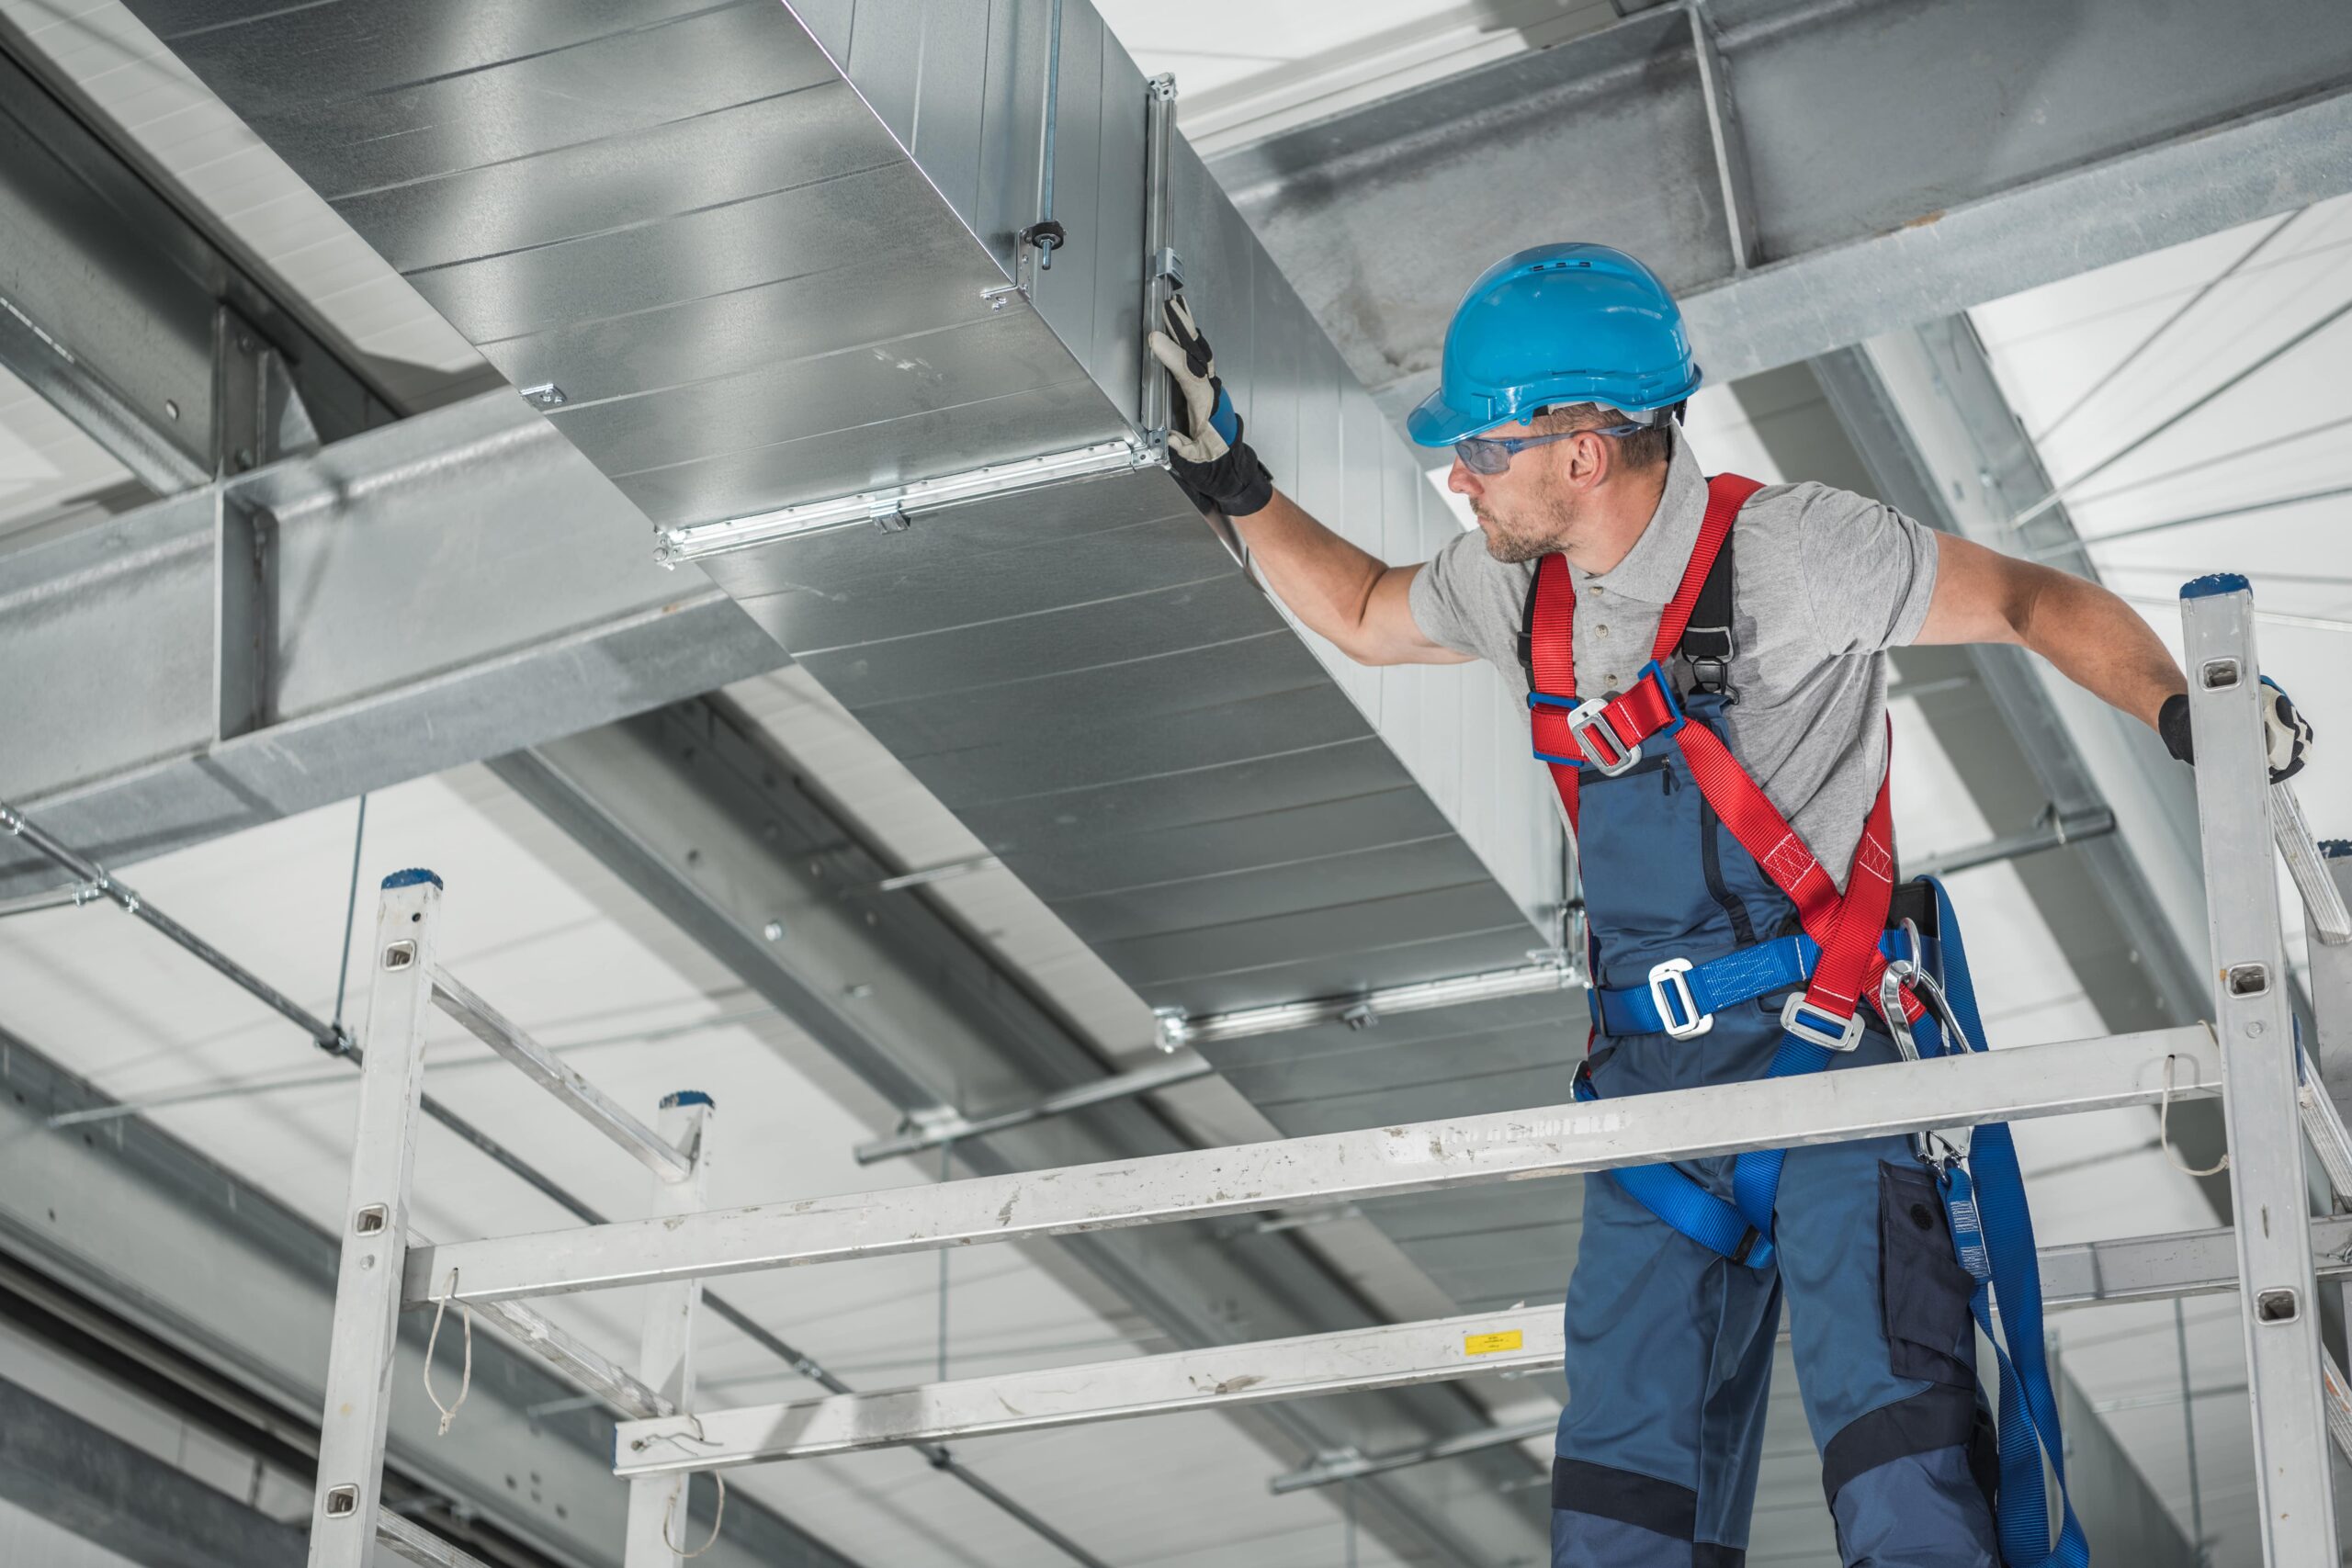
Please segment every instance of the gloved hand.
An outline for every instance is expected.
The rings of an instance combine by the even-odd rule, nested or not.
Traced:
[[[2287,781],[2301,770],[2311,755],[2314,745],[2312,730],[2290,699],[2270,678],[2264,676],[2261,683],[2269,689],[2263,711],[2269,779],[2272,784]],[[2159,712],[2158,729],[2171,755],[2187,764],[2194,762],[2188,696],[2184,693],[2168,697]]]
[[[1203,511],[1220,510],[1229,517],[1246,516],[1266,507],[1272,496],[1272,476],[1242,437],[1242,423],[1214,369],[1213,355],[1180,292],[1171,296],[1163,308],[1164,330],[1154,330],[1148,336],[1148,351],[1170,373],[1182,395],[1183,408],[1172,414],[1168,440],[1172,475]]]

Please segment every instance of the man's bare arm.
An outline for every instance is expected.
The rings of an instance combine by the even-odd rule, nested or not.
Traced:
[[[1362,664],[1466,663],[1471,657],[1434,643],[1423,636],[1411,616],[1408,586],[1420,566],[1389,566],[1326,527],[1278,491],[1265,508],[1233,521],[1265,583],[1303,623]]]
[[[1921,644],[2008,643],[2027,647],[2092,694],[2154,728],[2165,699],[2187,690],[2185,677],[2146,620],[2115,594],[2085,579],[2007,556],[1950,535],[1937,535],[1937,579],[1928,615],[1916,641]]]

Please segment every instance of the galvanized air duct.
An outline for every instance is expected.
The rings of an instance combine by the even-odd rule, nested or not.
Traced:
[[[706,559],[714,576],[1153,1003],[1211,1012],[1523,964],[1560,898],[1556,831],[1499,682],[1484,671],[1363,671],[1289,626],[1151,459],[1137,420],[1145,252],[1147,84],[1090,6],[936,4],[430,6],[387,29],[346,4],[303,8],[137,0],[132,6],[662,529],[688,531],[1057,454],[1112,453],[1101,477],[932,510],[852,520]],[[1425,558],[1454,527],[1437,495],[1182,138],[1169,149],[1168,240],[1260,450],[1295,497],[1389,559]],[[1066,235],[1046,269],[1019,239],[1049,208]]]

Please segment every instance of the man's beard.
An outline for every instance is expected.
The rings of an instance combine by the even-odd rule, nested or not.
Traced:
[[[1569,529],[1570,521],[1555,504],[1541,517],[1505,522],[1474,505],[1474,513],[1482,521],[1489,557],[1503,564],[1520,564],[1534,560],[1562,548]]]

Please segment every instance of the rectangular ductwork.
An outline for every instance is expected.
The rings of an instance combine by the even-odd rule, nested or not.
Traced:
[[[1548,941],[1563,893],[1559,827],[1503,683],[1486,668],[1363,670],[1287,620],[1159,465],[1142,420],[1148,84],[1086,0],[905,3],[427,0],[392,25],[356,1],[292,9],[252,0],[130,0],[144,19],[662,530],[690,530],[837,502],[831,525],[702,558],[710,574],[1151,1002],[1197,1014],[1511,966]],[[1288,494],[1391,561],[1426,559],[1457,526],[1442,501],[1192,150],[1177,136],[1167,152],[1166,234],[1253,442]],[[1109,455],[1092,477],[866,520],[851,498],[1089,448]],[[1016,241],[1049,207],[1067,236],[1045,267]]]

